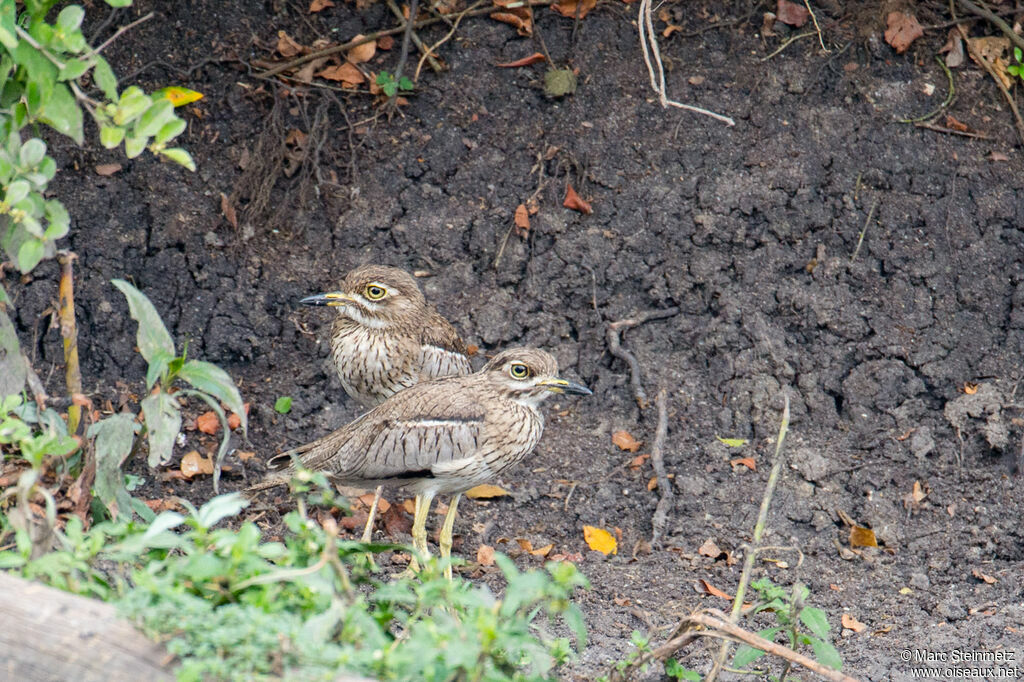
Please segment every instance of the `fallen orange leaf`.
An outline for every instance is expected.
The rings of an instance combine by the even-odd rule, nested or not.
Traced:
[[[466,354],[471,357],[475,355],[479,351],[479,347],[475,345],[471,344],[466,346]]]
[[[278,34],[279,39],[276,48],[277,52],[286,58],[293,57],[299,54],[306,52],[307,48],[299,44],[284,31],[280,30]]]
[[[321,11],[326,8],[334,6],[333,0],[312,0],[312,1],[309,7],[309,13],[316,13]]]
[[[753,457],[746,457],[730,460],[730,464],[734,470],[740,466],[745,466],[752,471],[756,471],[756,463]]]
[[[698,550],[699,554],[712,558],[716,558],[722,554],[722,551],[719,547],[713,540],[709,538],[702,545]]]
[[[613,554],[617,554],[617,543],[615,537],[606,530],[591,526],[584,525],[583,528],[585,540],[590,549],[601,552],[606,555]]]
[[[251,459],[255,456],[255,451],[237,451],[237,455],[241,461],[245,462]]]
[[[524,233],[529,231],[530,227],[529,215],[526,205],[521,203],[518,206],[515,211],[514,218],[514,222],[517,229]]]
[[[887,27],[884,33],[885,41],[900,54],[906,51],[912,42],[924,35],[923,29],[915,16],[896,11],[888,13],[887,20]]]
[[[851,547],[878,547],[877,541],[873,530],[856,526],[852,526],[850,532],[849,543]]]
[[[322,78],[333,81],[338,81],[351,86],[357,85],[365,81],[365,77],[359,69],[353,64],[349,62],[346,62],[339,66],[331,66],[324,69],[316,75]]]
[[[809,11],[802,5],[797,4],[788,0],[778,0],[776,13],[778,20],[785,24],[799,28],[805,24],[809,18]]]
[[[410,498],[403,501],[402,506],[405,511],[410,515],[415,513],[415,500]]]
[[[976,578],[983,581],[988,584],[995,584],[997,581],[997,579],[991,576],[984,574],[978,569],[972,569],[972,575]]]
[[[569,18],[577,18],[577,11],[579,19],[583,19],[590,11],[596,7],[596,0],[559,0],[559,2],[551,5],[551,9],[563,16]]]
[[[347,60],[353,64],[357,64],[369,61],[376,53],[376,41],[370,41],[349,49],[346,56]],[[359,40],[366,37],[361,34],[355,36],[352,40]]]
[[[387,51],[391,50],[394,45],[394,38],[391,36],[382,36],[377,40],[377,44],[378,48],[382,50]]]
[[[199,474],[212,474],[214,469],[212,460],[201,456],[198,451],[193,450],[186,454],[182,459],[180,465],[180,471],[182,476],[188,480]]]
[[[963,389],[965,394],[969,395],[973,395],[977,393],[979,386],[977,383],[969,382],[965,382]],[[963,125],[963,131],[966,131],[967,127]]]
[[[228,417],[228,425],[229,429],[233,430],[238,428],[241,424],[241,420],[240,416],[234,413],[230,413]]]
[[[639,470],[642,466],[645,461],[650,458],[650,454],[641,454],[631,459],[628,465],[631,470]]]
[[[845,612],[841,617],[841,624],[843,628],[851,630],[858,633],[866,629],[867,625],[859,621],[855,617]]]
[[[99,164],[95,167],[95,171],[99,176],[107,177],[119,172],[123,168],[121,164],[117,163],[110,163],[106,164]]]
[[[568,186],[565,198],[563,202],[563,206],[589,215],[593,212],[591,205],[580,197],[571,186]]]
[[[727,593],[713,586],[707,581],[703,579],[698,579],[698,583],[701,588],[697,591],[702,591],[713,596],[714,596],[729,600],[733,600],[733,597]]]
[[[488,484],[482,484],[474,487],[465,492],[466,498],[475,499],[487,499],[506,496],[510,495],[509,491],[504,489],[499,486]]]
[[[516,541],[523,550],[534,556],[538,556],[545,557],[553,548],[553,543],[539,548],[533,548],[532,544],[528,539],[522,538],[516,538]]]
[[[515,26],[519,35],[526,37],[532,36],[532,22],[530,10],[521,6],[520,0],[493,0],[493,5],[503,11],[496,11],[490,15],[491,18]],[[514,7],[509,7],[509,5],[518,5]]]
[[[622,430],[612,433],[612,443],[624,451],[637,452],[643,444],[643,441],[637,441],[629,432]]]
[[[495,551],[494,547],[482,544],[479,547],[477,551],[477,562],[482,566],[491,566],[496,562],[494,561]]]
[[[497,67],[504,68],[514,68],[526,66],[545,61],[545,56],[539,52],[535,52],[534,54],[511,62],[495,64]]]
[[[647,490],[652,491],[656,489],[658,485],[657,477],[651,477],[647,484]]]
[[[359,501],[368,509],[371,509],[374,497],[374,493],[370,492],[371,493],[366,493],[358,497]],[[382,496],[378,502],[378,512],[382,514],[386,513],[392,505],[386,500]]]
[[[212,410],[199,415],[196,419],[196,425],[197,429],[206,434],[213,435],[219,431],[220,427],[220,422],[218,416]]]

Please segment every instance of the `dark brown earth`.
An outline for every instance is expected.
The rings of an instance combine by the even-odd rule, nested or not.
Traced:
[[[883,8],[876,2],[818,11],[832,52],[824,55],[813,36],[764,61],[781,39],[758,37],[763,6],[744,2],[681,3],[669,8],[682,30],[663,41],[671,95],[735,117],[736,127],[656,105],[637,45],[635,5],[603,4],[581,23],[573,46],[572,21],[538,9],[538,24],[555,61],[580,69],[576,95],[554,101],[541,93],[542,68],[495,68],[538,50],[536,43],[487,18],[466,19],[440,53],[452,69],[438,77],[426,69],[416,94],[392,121],[361,122],[374,113],[369,96],[282,87],[254,77],[253,60],[269,59],[280,29],[307,46],[319,37],[338,41],[395,24],[383,4],[361,12],[344,3],[312,16],[302,2],[139,2],[101,35],[153,9],[158,15],[118,41],[109,53],[116,70],[150,89],[176,83],[206,94],[185,112],[190,127],[182,139],[199,163],[195,175],[147,156],[132,161],[98,148],[58,148],[62,170],[53,186],[75,218],[68,246],[79,255],[76,284],[83,370],[87,387],[100,400],[143,390],[144,363],[134,351],[134,325],[110,278],[129,278],[151,297],[178,341],[189,340],[189,353],[228,368],[251,403],[251,438],[258,460],[336,428],[357,414],[327,364],[328,312],[298,308],[297,299],[328,288],[356,263],[379,262],[432,273],[421,282],[427,294],[483,354],[525,343],[553,351],[567,375],[589,384],[595,396],[550,404],[548,430],[534,457],[501,482],[513,497],[462,506],[457,551],[472,561],[481,542],[511,549],[518,537],[574,554],[594,587],[581,595],[592,643],[566,677],[592,678],[629,652],[629,631],[667,627],[694,609],[729,605],[694,589],[699,578],[732,593],[741,567],[697,554],[708,538],[738,557],[750,538],[771,460],[784,392],[793,404],[786,462],[769,518],[768,544],[799,546],[805,560],[781,552],[789,567],[759,561],[756,572],[786,586],[802,580],[828,616],[847,672],[865,680],[910,679],[902,651],[1015,652],[1002,675],[1024,676],[1024,482],[1015,468],[1024,432],[1018,395],[1024,337],[1024,170],[1005,102],[989,78],[974,65],[957,71],[953,115],[990,139],[959,138],[895,122],[931,110],[946,96],[946,78],[933,58],[947,31],[933,30],[900,56],[881,41]],[[667,387],[671,414],[665,457],[676,491],[664,548],[643,552],[658,494],[647,490],[651,464],[632,472],[610,434],[623,428],[651,446],[657,414],[634,403],[627,367],[606,348],[606,324],[641,311],[676,306],[680,314],[625,332],[624,345],[637,355],[648,393]],[[56,296],[56,267],[49,263],[23,285],[7,274],[24,339],[35,339],[35,366],[60,391],[60,340],[41,313]],[[320,155],[270,187],[266,209],[252,213],[253,163],[273,161],[290,129],[313,133]],[[142,498],[179,494],[198,502],[213,494],[208,480],[164,483],[149,475]],[[588,552],[580,528],[586,524],[622,530],[618,556]],[[528,237],[508,234],[515,208],[533,193],[545,181]],[[873,529],[882,547],[851,552],[842,516]],[[230,457],[224,488],[239,489],[262,469]],[[590,216],[561,207],[567,182],[594,205]],[[220,193],[232,196],[241,216],[237,231],[220,214]],[[945,3],[919,3],[922,23],[945,21]],[[859,635],[839,627],[844,612],[868,625]],[[709,650],[697,649],[683,663],[706,671]],[[93,167],[114,161],[125,166],[116,176],[100,177]],[[278,395],[295,400],[287,417],[271,409]],[[398,44],[371,67],[395,69]],[[751,439],[743,449],[726,448],[715,436]],[[728,462],[747,455],[757,460],[757,472]],[[448,31],[430,28],[422,34],[432,44]],[[908,505],[916,481],[928,496]],[[523,554],[520,566],[540,566],[541,559]]]

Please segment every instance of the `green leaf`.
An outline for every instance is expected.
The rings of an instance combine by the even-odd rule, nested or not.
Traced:
[[[100,139],[101,143],[105,148],[110,149],[119,146],[125,137],[125,132],[123,128],[112,126],[106,126],[104,125],[100,127]]]
[[[19,270],[24,274],[29,272],[36,267],[43,257],[45,253],[45,245],[43,241],[36,237],[30,237],[24,241],[18,249],[17,262]]]
[[[161,98],[153,102],[141,116],[135,124],[134,135],[138,137],[151,137],[157,134],[164,125],[174,118],[174,106],[169,100]]]
[[[815,654],[814,658],[820,663],[835,670],[840,670],[842,667],[842,660],[838,652],[833,645],[826,641],[813,637],[807,637]]]
[[[134,286],[126,281],[120,279],[116,279],[111,281],[125,296],[129,306],[131,317],[139,323],[137,337],[137,344],[140,352],[148,362],[152,362],[159,352],[173,357],[175,353],[173,341],[157,311],[148,298]]]
[[[189,170],[194,172],[196,170],[196,166],[190,154],[185,150],[181,148],[171,148],[162,150],[160,153],[164,156]]]
[[[575,604],[570,603],[566,609],[562,614],[566,624],[572,632],[575,638],[577,651],[582,652],[586,646],[587,640],[587,631],[583,614],[579,607]]]
[[[116,8],[121,8],[130,6],[133,0],[105,0],[107,4],[111,7]]]
[[[147,389],[152,389],[155,383],[163,378],[169,370],[171,364],[176,358],[171,354],[163,350],[158,350],[152,359],[150,359],[146,377],[147,385]]]
[[[737,668],[745,668],[766,653],[762,650],[744,644],[739,646],[733,659],[732,667]],[[775,636],[782,628],[782,626],[777,626],[759,631],[757,634],[761,637],[768,640],[773,640]]]
[[[154,137],[154,143],[162,145],[180,134],[185,130],[187,126],[186,122],[182,119],[175,117],[161,127]]]
[[[83,114],[74,97],[66,85],[60,83],[56,83],[50,96],[43,104],[39,118],[58,131],[74,139],[80,146],[83,142]]]
[[[145,149],[147,141],[147,138],[126,137],[125,142],[125,153],[128,158],[134,158],[139,156]]]
[[[88,430],[87,437],[95,438],[96,476],[94,486],[97,495],[115,519],[131,517],[131,506],[129,496],[124,485],[124,476],[121,469],[122,464],[130,453],[133,445],[135,428],[134,415],[129,413],[118,413],[92,425]]]
[[[24,386],[27,370],[23,361],[17,336],[13,325],[2,306],[0,306],[0,396],[6,396],[20,393]],[[0,286],[0,304],[8,299],[6,293]]]
[[[59,71],[58,78],[61,81],[67,81],[76,79],[82,76],[91,66],[88,62],[76,59],[72,59],[65,62],[64,68]]]
[[[106,98],[111,101],[118,101],[117,86],[117,80],[108,62],[102,57],[96,57],[96,63],[93,72],[93,79],[95,83],[103,92]]]
[[[415,86],[412,80],[404,76],[399,79],[398,85],[400,89],[405,91],[409,91],[413,90]]]
[[[69,33],[77,31],[80,27],[84,17],[84,10],[80,7],[76,5],[69,5],[59,12],[56,22],[56,26],[64,32]]]
[[[130,86],[121,94],[116,111],[114,115],[114,123],[118,125],[125,125],[133,121],[141,115],[151,106],[152,100],[141,89],[136,86]]]
[[[41,163],[46,153],[46,144],[38,138],[31,138],[23,144],[19,152],[19,163],[23,168],[28,169],[34,168]]]
[[[26,180],[18,179],[8,185],[4,198],[4,202],[11,206],[18,203],[27,197],[31,190],[31,186]]]
[[[48,225],[44,233],[44,238],[52,241],[63,237],[68,233],[70,225],[70,217],[64,205],[59,200],[47,200],[45,209]]]
[[[799,619],[813,634],[822,639],[828,640],[830,627],[825,612],[819,608],[811,607],[806,607],[799,612]]]
[[[9,50],[15,49],[18,45],[18,40],[16,30],[16,11],[15,0],[2,0],[0,3],[0,43]]]
[[[701,677],[696,671],[685,668],[675,659],[668,659],[664,666],[665,674],[670,677],[680,680],[684,680],[688,682],[700,682]]]
[[[146,426],[149,445],[148,465],[153,469],[159,464],[168,464],[172,458],[175,441],[180,431],[182,418],[178,404],[172,397],[162,390],[158,390],[143,400],[140,404],[141,410]]]
[[[177,375],[200,391],[210,394],[225,404],[229,410],[240,416],[243,433],[247,433],[247,418],[241,396],[231,377],[222,369],[211,363],[197,360],[189,360],[184,364]]]
[[[196,516],[197,523],[204,529],[209,529],[224,518],[235,515],[250,504],[241,493],[235,492],[215,497],[200,507]]]
[[[292,407],[292,398],[289,396],[281,396],[276,399],[274,406],[275,411],[281,414],[285,414],[289,413]]]
[[[723,438],[716,435],[716,439],[720,442],[728,447],[737,448],[747,444],[748,440],[740,438]]]

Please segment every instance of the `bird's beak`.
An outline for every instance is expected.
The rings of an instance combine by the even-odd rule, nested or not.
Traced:
[[[351,296],[341,292],[330,292],[307,297],[300,300],[301,304],[316,306],[326,306],[337,307],[346,305],[355,302]]]
[[[592,391],[580,384],[559,378],[543,379],[537,384],[552,392],[560,394],[592,395]]]

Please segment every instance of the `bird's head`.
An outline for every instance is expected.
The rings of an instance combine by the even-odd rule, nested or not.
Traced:
[[[486,364],[481,372],[489,377],[509,399],[534,408],[552,393],[582,395],[592,395],[591,391],[583,385],[559,377],[557,362],[551,354],[535,348],[517,348],[501,352]]]
[[[340,313],[367,327],[382,328],[394,325],[424,310],[426,306],[425,299],[414,278],[402,269],[378,265],[362,265],[349,272],[339,290],[307,297],[299,301],[306,305],[338,307]]]

